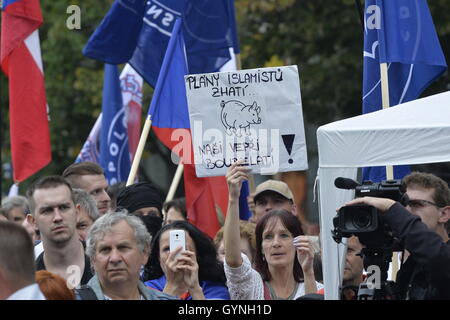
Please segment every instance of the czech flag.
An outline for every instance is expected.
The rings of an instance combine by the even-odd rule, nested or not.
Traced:
[[[51,160],[51,153],[49,128],[43,69],[38,31],[43,22],[39,0],[3,0],[2,15],[0,60],[2,69],[9,79],[9,101],[11,149],[14,181],[19,182],[24,180],[48,164]]]
[[[198,178],[195,173],[187,102],[184,76],[188,74],[188,70],[183,35],[181,31],[181,19],[176,20],[157,82],[149,110],[148,116],[152,122],[152,128],[159,139],[169,148],[180,157],[184,167],[184,182],[188,220],[212,238],[213,238],[220,227],[216,211],[220,210],[225,215],[228,202],[228,188],[224,177]]]

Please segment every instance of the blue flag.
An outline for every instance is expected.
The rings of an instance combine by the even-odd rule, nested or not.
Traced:
[[[389,101],[389,105],[394,106],[418,98],[425,88],[445,71],[447,66],[434,26],[427,4],[426,0],[365,0],[363,88],[363,113],[368,113],[382,109],[380,70],[380,63],[388,63]],[[363,180],[370,180],[377,182],[386,179],[385,167],[363,168]],[[410,172],[409,166],[394,166],[394,179],[400,179]]]
[[[102,61],[115,64],[129,62],[133,67],[154,88],[155,86],[176,18],[182,18],[184,36],[190,73],[205,73],[218,71],[230,58],[229,48],[233,48],[235,53],[239,52],[235,23],[234,0],[216,0],[212,1],[196,0],[151,0],[147,1],[117,0],[89,40],[82,53],[87,56]],[[144,10],[141,4],[145,4]]]
[[[152,121],[152,128],[158,138],[169,148],[181,158],[184,165],[184,182],[186,201],[186,206],[189,221],[198,227],[212,238],[220,227],[216,212],[216,205],[225,213],[228,197],[226,179],[221,177],[197,178],[193,162],[193,153],[185,150],[192,147],[185,85],[184,77],[188,72],[183,33],[181,29],[182,21],[177,19],[171,36],[152,99],[148,114]],[[182,150],[173,148],[181,142],[172,138],[175,131],[183,134],[182,139],[186,149]]]
[[[83,145],[75,161],[75,163],[83,162],[88,161],[99,163],[100,154],[99,139],[100,132],[101,132],[102,115],[101,112],[95,123],[87,139]]]
[[[104,170],[104,173],[109,185],[127,180],[131,167],[126,116],[126,110],[123,106],[118,67],[115,65],[105,64],[104,81],[102,107],[102,116],[100,142],[100,164]]]
[[[151,118],[153,127],[174,129],[185,128],[190,128],[185,85],[183,77],[189,73],[187,63],[183,33],[179,31],[181,27],[181,20],[177,18],[177,24],[169,44],[165,53],[165,58],[162,64],[157,83],[159,84],[155,89],[147,115]]]
[[[249,188],[248,181],[244,181],[242,185],[239,200],[239,212],[240,220],[248,220],[252,217],[252,213],[249,208],[247,200],[247,198],[249,195]]]
[[[94,32],[83,50],[83,54],[88,57],[102,61],[109,64],[120,64],[128,62],[133,54],[142,28],[145,5],[145,1],[141,0],[116,0],[107,14],[101,22],[99,26]]]

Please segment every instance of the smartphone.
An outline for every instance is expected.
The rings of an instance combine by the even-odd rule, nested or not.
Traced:
[[[169,236],[170,246],[170,252],[175,251],[178,247],[182,247],[183,249],[179,252],[186,250],[185,234],[185,230],[170,230]]]

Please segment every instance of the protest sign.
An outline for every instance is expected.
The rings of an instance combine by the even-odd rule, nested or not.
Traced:
[[[228,167],[237,160],[244,160],[244,164],[250,167],[253,173],[265,174],[308,169],[298,70],[296,66],[286,66],[243,70],[228,72],[188,75],[185,76],[185,82],[193,144],[195,166],[197,176],[201,177],[225,175]]]

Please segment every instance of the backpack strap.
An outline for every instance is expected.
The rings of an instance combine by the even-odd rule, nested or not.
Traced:
[[[75,289],[76,300],[98,300],[98,299],[95,293],[91,287],[87,285],[84,285],[77,289]]]

